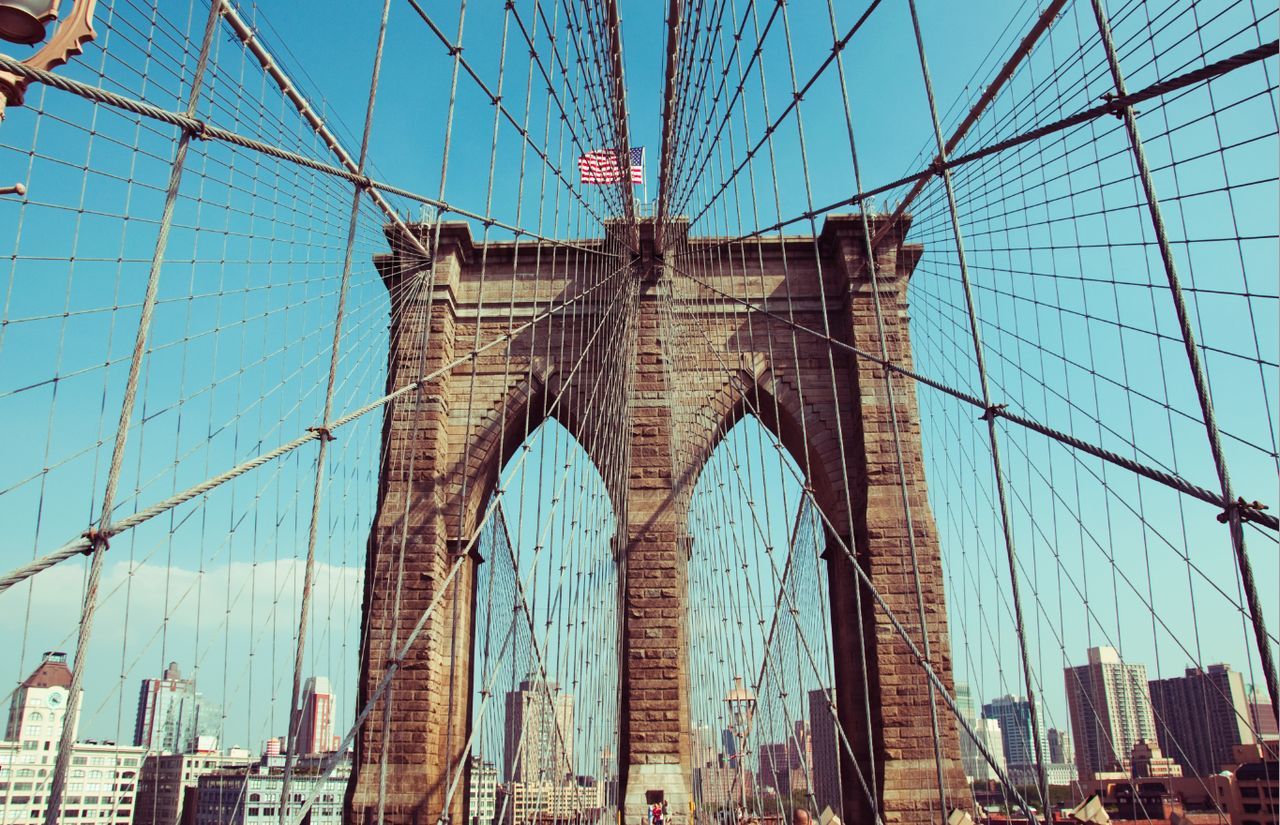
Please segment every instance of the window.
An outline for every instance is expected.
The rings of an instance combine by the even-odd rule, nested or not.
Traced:
[[[43,714],[37,710],[33,710],[28,717],[29,721],[35,722],[39,722],[43,721]]]
[[[72,765],[83,765],[87,764],[87,757],[83,756],[72,756]]]
[[[33,740],[23,740],[23,750],[33,751],[38,749],[38,743]]]

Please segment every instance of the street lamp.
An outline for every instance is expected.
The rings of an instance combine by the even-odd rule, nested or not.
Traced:
[[[744,817],[747,810],[747,795],[745,779],[745,754],[756,705],[756,697],[744,684],[742,676],[734,676],[734,686],[726,696],[724,700],[728,706],[730,722],[730,730],[739,742],[737,757],[742,801],[742,810]]]
[[[97,0],[75,0],[70,13],[55,29],[52,36],[48,36],[47,26],[57,20],[59,0],[0,0],[0,40],[21,45],[35,46],[48,39],[34,54],[22,61],[25,66],[39,70],[48,71],[69,61],[71,57],[82,53],[84,44],[96,37],[92,22]],[[0,120],[7,105],[21,105],[31,78],[16,73],[0,70]]]

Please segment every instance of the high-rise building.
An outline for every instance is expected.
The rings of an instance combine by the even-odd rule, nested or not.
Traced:
[[[334,718],[336,701],[328,679],[322,676],[313,676],[306,679],[295,729],[294,754],[305,755],[331,753],[334,749]]]
[[[1113,647],[1095,647],[1088,650],[1088,665],[1065,668],[1065,684],[1078,767],[1081,778],[1090,780],[1096,773],[1110,771],[1127,760],[1135,745],[1141,741],[1157,742],[1157,735],[1152,713],[1145,666],[1124,664]]]
[[[1205,670],[1187,668],[1184,676],[1149,681],[1149,689],[1160,750],[1183,767],[1185,775],[1207,776],[1219,772],[1231,759],[1234,746],[1255,742],[1251,728],[1248,702],[1241,674],[1224,664],[1213,664]]]
[[[1023,772],[1029,766],[1035,766],[1037,753],[1032,731],[1030,703],[1025,697],[1006,695],[983,705],[982,717],[999,722],[1003,752],[1008,769]],[[1047,755],[1047,741],[1043,727],[1039,733],[1041,753]]]
[[[197,787],[200,776],[230,769],[245,769],[255,761],[246,751],[236,754],[201,753],[189,754],[150,754],[145,757],[138,785],[133,825],[178,825],[182,821],[185,799]]]
[[[996,762],[995,767],[991,765],[971,739],[965,734],[961,734],[962,750],[962,760],[966,776],[972,781],[997,781],[999,777],[995,768],[1008,773],[1008,766],[1004,753],[1004,741],[1000,722],[996,719],[979,718],[973,721],[972,725],[979,741]]]
[[[0,742],[0,821],[8,825],[40,825],[45,818],[51,781],[65,724],[72,724],[73,736],[77,720],[65,718],[72,676],[64,653],[48,652],[33,673],[20,685],[9,708],[6,740]],[[144,750],[107,742],[84,741],[73,744],[59,819],[87,825],[118,825],[133,819],[137,780]]]
[[[474,756],[470,758],[468,780],[468,810],[467,817],[469,825],[493,825],[496,814],[497,776],[496,766],[492,763]]]
[[[721,733],[721,750],[726,759],[730,759],[736,755],[739,747],[738,739],[730,728],[724,728]]]
[[[1001,726],[997,719],[980,718],[976,713],[970,686],[964,682],[956,682],[953,694],[960,716],[973,730],[978,741],[990,753],[1000,770],[1007,770]],[[996,771],[983,755],[977,744],[961,727],[959,732],[961,756],[965,774],[969,781],[994,781],[998,779]]]
[[[691,746],[692,764],[694,768],[719,763],[719,752],[710,727],[705,725],[694,726],[691,732]]]
[[[1068,731],[1054,728],[1049,728],[1046,736],[1048,747],[1047,755],[1050,763],[1059,764],[1069,764],[1074,762],[1074,752],[1070,740]]]
[[[1049,785],[1065,786],[1076,782],[1078,777],[1073,748],[1067,730],[1049,728],[1046,736],[1048,747],[1047,758],[1050,762],[1046,766],[1047,780]]]
[[[780,794],[787,795],[794,791],[807,791],[809,766],[812,762],[811,737],[808,723],[802,720],[795,722],[792,734],[783,742],[763,745],[759,747],[758,779],[761,786],[772,788]]]
[[[1266,692],[1266,688],[1251,684],[1247,690],[1251,725],[1256,737],[1260,740],[1274,738],[1280,735],[1280,722],[1277,718],[1277,714]]]
[[[573,697],[560,691],[557,685],[537,679],[530,679],[521,682],[518,690],[506,693],[504,759],[504,776],[506,781],[533,783],[561,781],[573,775],[574,720]]]
[[[133,743],[151,752],[185,753],[194,752],[200,735],[218,736],[220,724],[220,710],[197,693],[194,679],[184,679],[176,662],[171,662],[160,679],[145,679],[141,682]]]
[[[839,757],[841,746],[837,729],[837,723],[832,710],[834,697],[829,689],[809,690],[809,716],[811,736],[811,778],[816,806],[820,812],[829,806],[834,812],[841,809],[841,791],[839,765]]]

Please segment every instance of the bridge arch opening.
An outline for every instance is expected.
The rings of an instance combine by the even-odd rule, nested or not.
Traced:
[[[613,551],[618,519],[605,480],[584,446],[556,416],[551,416],[499,452],[505,461],[494,475],[479,522],[472,650],[469,747],[464,770],[468,823],[521,821],[542,816],[585,817],[586,811],[616,807],[618,718],[618,577]]]
[[[831,712],[834,683],[831,613],[823,520],[811,496],[805,495],[806,476],[793,448],[799,440],[776,433],[796,434],[769,398],[767,423],[743,402],[730,407],[730,425],[709,453],[689,498],[690,559],[688,569],[692,782],[700,821],[730,823],[746,816],[790,818],[796,808],[808,809],[814,818],[826,807],[841,813],[836,727]]]

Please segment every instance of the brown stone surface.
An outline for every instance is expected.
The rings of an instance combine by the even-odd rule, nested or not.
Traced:
[[[640,256],[623,255],[638,311],[623,328],[613,323],[609,302],[586,302],[515,337],[509,351],[501,346],[464,361],[393,405],[386,417],[378,512],[368,546],[360,703],[365,704],[385,672],[393,635],[402,642],[433,598],[440,601],[394,681],[394,720],[385,731],[379,704],[359,735],[347,805],[351,821],[376,821],[383,736],[387,736],[386,823],[436,823],[442,815],[449,772],[460,761],[469,731],[475,559],[467,558],[445,593],[439,591],[505,464],[527,435],[552,414],[577,438],[600,469],[618,514],[623,616],[620,768],[627,797],[646,790],[625,787],[628,776],[676,776],[689,789],[689,709],[685,596],[687,497],[717,440],[742,416],[754,412],[796,458],[832,528],[828,548],[839,713],[857,763],[842,754],[847,822],[872,821],[855,769],[873,786],[886,822],[938,822],[940,817],[927,684],[916,661],[854,575],[836,535],[852,550],[874,585],[920,645],[920,629],[909,537],[882,369],[703,290],[694,306],[673,307],[664,261],[718,289],[874,354],[881,348],[858,217],[829,217],[819,238],[768,239],[727,246],[668,236],[666,255],[655,254],[651,225],[640,226]],[[463,224],[444,225],[433,278],[403,250],[378,261],[394,303],[389,388],[401,388],[614,273],[618,239],[585,241],[586,251],[527,242],[477,245]],[[915,395],[911,381],[895,376],[893,386],[933,667],[950,689],[950,659],[937,536],[926,498]],[[901,245],[902,226],[877,249],[879,295],[890,359],[910,365],[905,288],[920,249]],[[939,701],[949,804],[962,804],[964,788],[954,723]],[[680,359],[678,386],[667,386],[680,343],[661,340],[674,323],[698,336],[699,358]],[[447,813],[460,822],[465,803],[461,787]]]

